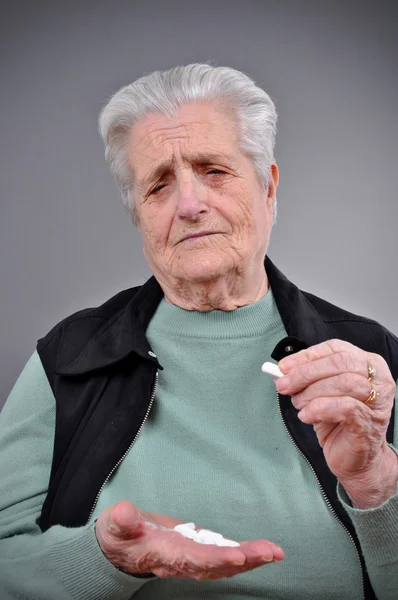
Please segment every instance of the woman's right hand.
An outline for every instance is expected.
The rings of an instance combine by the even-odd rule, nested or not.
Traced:
[[[264,539],[240,542],[240,547],[224,547],[213,545],[201,544],[184,537],[172,529],[183,521],[164,515],[144,511],[126,501],[122,501],[117,504],[109,507],[102,512],[96,522],[96,534],[98,542],[104,554],[111,563],[131,574],[151,573],[162,578],[174,577],[179,578],[189,578],[197,580],[214,580],[232,576],[284,558],[284,552],[280,547]]]

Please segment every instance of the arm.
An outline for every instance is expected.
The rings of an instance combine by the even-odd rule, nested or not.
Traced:
[[[57,598],[67,598],[97,600],[113,598],[128,599],[148,580],[134,578],[116,569],[104,556],[97,542],[93,523],[77,528],[52,527],[43,534],[37,523],[46,494],[50,474],[55,421],[55,400],[38,356],[34,353],[14,387],[0,415],[0,478],[1,484],[0,507],[0,587],[2,591],[2,599],[26,599],[34,597],[46,600]]]
[[[339,498],[352,521],[359,539],[366,563],[370,579],[378,600],[389,600],[397,597],[398,583],[398,491],[396,487],[393,494],[378,506],[367,509],[354,508],[348,495],[340,483],[338,489]],[[395,414],[394,453],[398,456],[398,388],[395,400]]]
[[[398,475],[396,450],[387,444],[386,433],[397,389],[386,361],[379,355],[367,352],[342,340],[329,340],[282,359],[278,364],[284,376],[276,381],[278,391],[291,395],[293,405],[299,410],[297,418],[313,426],[330,470],[337,477],[339,497],[351,519],[358,535],[372,585],[379,600],[393,600],[397,598],[398,582],[398,497],[397,493]],[[369,375],[369,365],[375,369],[375,374]],[[368,405],[371,393],[375,392],[372,402]],[[397,446],[397,433],[394,441]]]
[[[146,512],[125,501],[104,509],[96,521],[77,528],[54,526],[42,534],[37,522],[46,493],[50,474],[55,420],[55,402],[38,356],[34,354],[14,388],[0,418],[0,479],[2,483],[2,495],[0,501],[0,578],[1,600],[30,600],[34,597],[43,600],[52,600],[56,598],[82,600],[127,600],[149,580],[133,576],[151,572],[162,578],[171,577],[188,578],[198,580],[229,577],[284,558],[283,550],[267,540],[242,541],[237,548],[199,544],[173,530],[174,526],[183,522],[172,517]]]

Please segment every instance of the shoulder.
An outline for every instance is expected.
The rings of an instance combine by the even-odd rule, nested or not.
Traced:
[[[313,306],[329,331],[331,337],[336,337],[343,339],[361,347],[370,352],[375,352],[381,354],[394,368],[398,377],[398,337],[384,326],[375,320],[367,317],[350,312],[319,297],[309,292],[301,291]]]
[[[30,428],[33,423],[33,417],[38,418],[42,425],[48,421],[52,422],[55,417],[55,406],[53,394],[47,378],[40,358],[36,350],[30,357],[16,381],[0,414],[0,422],[2,426],[8,425],[12,428],[18,423],[23,422]]]
[[[318,314],[326,324],[340,323],[344,326],[344,323],[356,323],[360,326],[362,325],[380,332],[390,334],[398,343],[398,338],[377,321],[367,317],[353,313],[339,306],[333,304],[324,299],[317,296],[309,292],[302,291],[305,297],[309,300],[316,310]]]
[[[79,331],[79,338],[85,339],[93,336],[97,330],[101,329],[116,318],[124,311],[126,307],[133,299],[142,286],[138,286],[121,291],[107,300],[99,306],[86,308],[76,312],[64,318],[53,326],[48,333],[38,340],[37,349],[41,351],[54,340],[60,340],[65,332],[74,330]]]

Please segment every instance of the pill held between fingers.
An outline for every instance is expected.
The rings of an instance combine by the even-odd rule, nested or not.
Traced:
[[[278,366],[270,362],[265,362],[262,366],[261,368],[263,372],[272,376],[272,377],[279,378],[284,376],[284,375],[281,371]]]

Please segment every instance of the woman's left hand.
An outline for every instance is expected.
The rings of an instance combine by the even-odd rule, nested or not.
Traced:
[[[398,458],[386,442],[386,433],[392,410],[396,386],[386,362],[380,355],[366,352],[345,341],[333,339],[311,347],[281,360],[278,365],[285,376],[276,381],[277,390],[283,394],[291,396],[294,406],[299,410],[298,417],[304,422],[313,425],[327,463],[330,469],[343,485],[350,496],[349,489],[356,486],[360,488],[362,483],[368,485],[370,480],[376,485],[376,480],[388,470],[395,469],[394,478],[398,477]],[[373,389],[376,394],[373,402],[365,403],[371,396]],[[374,376],[369,369],[375,369]]]

